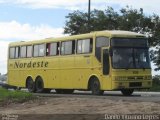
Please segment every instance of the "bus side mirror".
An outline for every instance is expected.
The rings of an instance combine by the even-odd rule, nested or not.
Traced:
[[[112,56],[113,56],[113,51],[111,47],[109,50],[109,55]]]

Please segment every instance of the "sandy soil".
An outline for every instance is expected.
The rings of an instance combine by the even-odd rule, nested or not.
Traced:
[[[8,105],[1,106],[0,109],[0,113],[3,114],[107,114],[125,114],[160,114],[160,102],[150,102],[134,101],[114,100],[110,100],[106,98],[82,98],[68,97],[64,96],[66,97],[57,97],[39,98],[38,100],[30,101],[26,103],[17,104],[13,103]]]
[[[24,119],[21,120],[26,120],[23,118],[29,119],[33,118],[35,120],[37,119],[30,116],[35,115],[37,114],[38,116],[37,120],[39,120],[45,117],[45,119],[49,119],[49,116],[45,116],[45,115],[50,114],[50,115],[55,114],[94,114],[92,115],[98,114],[102,114],[100,115],[107,114],[160,114],[160,102],[148,102],[136,101],[112,100],[105,98],[97,98],[99,97],[93,98],[89,97],[87,98],[79,97],[81,98],[72,97],[68,97],[64,96],[66,97],[52,97],[40,98],[36,100],[27,102],[25,103],[12,103],[8,105],[1,106],[0,109],[0,113],[3,114],[11,114],[30,115],[22,118]],[[73,119],[75,119],[75,115],[74,117],[72,116]],[[72,118],[68,118],[68,120],[70,119]],[[81,120],[85,120],[84,118]],[[53,120],[53,115],[52,118]],[[66,120],[66,115],[65,118]],[[30,118],[27,117],[32,117]],[[100,119],[95,119],[98,120]]]

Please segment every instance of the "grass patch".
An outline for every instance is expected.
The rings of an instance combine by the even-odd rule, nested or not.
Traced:
[[[149,91],[160,92],[160,84],[153,83],[152,87],[149,89]]]
[[[154,76],[152,80],[153,80],[152,85],[152,86],[149,91],[151,91],[160,92],[160,76],[156,75],[157,76]]]
[[[0,102],[1,104],[5,103],[20,102],[20,103],[25,102],[34,98],[32,94],[30,93],[25,92],[21,91],[12,91],[2,88],[0,88]]]

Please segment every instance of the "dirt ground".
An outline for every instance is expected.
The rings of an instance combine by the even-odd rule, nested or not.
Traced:
[[[31,101],[24,103],[12,103],[8,105],[1,106],[0,109],[0,114],[27,114],[25,115],[30,114],[34,115],[39,114],[45,115],[50,114],[160,114],[160,102],[147,102],[137,101],[133,100],[127,101],[119,99],[120,100],[116,99],[116,100],[107,99],[107,97],[101,98],[103,97],[88,97],[82,98],[84,97],[75,97],[65,96],[63,97],[40,97],[36,100]]]

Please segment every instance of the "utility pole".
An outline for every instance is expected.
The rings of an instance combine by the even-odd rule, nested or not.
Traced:
[[[91,0],[89,0],[88,5],[88,30],[90,33],[90,12],[91,4]]]

